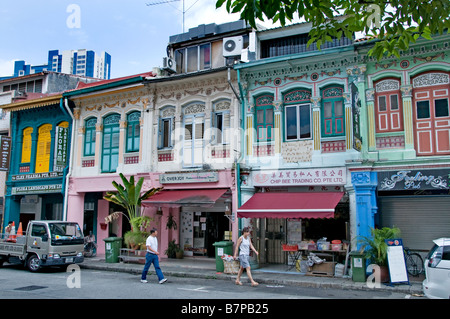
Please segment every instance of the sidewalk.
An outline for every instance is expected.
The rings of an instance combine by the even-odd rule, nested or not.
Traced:
[[[286,265],[266,265],[257,269],[252,269],[252,273],[255,280],[261,284],[272,285],[286,285],[306,287],[343,289],[364,290],[381,289],[385,291],[396,292],[411,294],[423,295],[422,286],[422,280],[415,279],[410,277],[410,284],[397,284],[393,285],[381,284],[381,288],[369,288],[366,283],[358,282],[353,282],[351,278],[326,277],[310,276],[294,271],[286,271]],[[182,259],[174,259],[160,258],[160,265],[166,277],[182,277],[225,280],[235,280],[236,275],[217,272],[215,258],[195,257],[186,257]],[[144,266],[143,264],[129,263],[106,263],[104,256],[96,256],[98,257],[85,258],[83,263],[79,264],[81,268],[130,273],[140,276]],[[245,272],[241,279],[245,283],[247,279]],[[149,273],[154,273],[151,266]]]

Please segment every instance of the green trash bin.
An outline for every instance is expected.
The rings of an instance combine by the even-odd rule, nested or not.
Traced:
[[[351,260],[352,274],[352,280],[355,282],[365,282],[366,280],[366,259],[363,254],[357,251],[354,251],[350,253]]]
[[[216,271],[219,272],[223,272],[224,270],[224,266],[223,261],[221,257],[224,255],[233,255],[233,242],[231,241],[220,241],[222,242],[217,242],[213,244],[215,246],[216,266]]]
[[[119,261],[120,250],[122,246],[122,238],[118,237],[109,237],[102,240],[106,241],[105,242],[105,262],[108,263],[118,263]]]

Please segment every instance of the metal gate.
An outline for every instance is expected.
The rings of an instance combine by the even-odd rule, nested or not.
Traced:
[[[286,219],[282,219],[276,218],[277,219],[270,218],[266,220],[266,248],[267,254],[266,259],[267,263],[284,264],[286,259],[285,255],[282,250],[282,243],[286,243]]]
[[[450,196],[441,196],[411,197],[406,196],[402,197],[378,197],[379,201],[380,227],[396,227],[400,228],[403,241],[405,246],[413,250],[423,250],[427,251],[431,248],[433,239],[450,236]]]

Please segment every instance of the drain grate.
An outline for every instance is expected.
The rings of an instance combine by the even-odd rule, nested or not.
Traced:
[[[30,285],[32,286],[28,286],[17,288],[13,289],[15,290],[24,291],[32,291],[42,289],[49,288],[45,286]]]

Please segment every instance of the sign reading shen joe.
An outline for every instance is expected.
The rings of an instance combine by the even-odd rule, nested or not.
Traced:
[[[254,186],[302,186],[319,185],[323,186],[330,185],[346,185],[346,169],[343,167],[337,167],[335,168],[300,169],[284,170],[279,170],[265,171],[254,173],[252,178]]]

